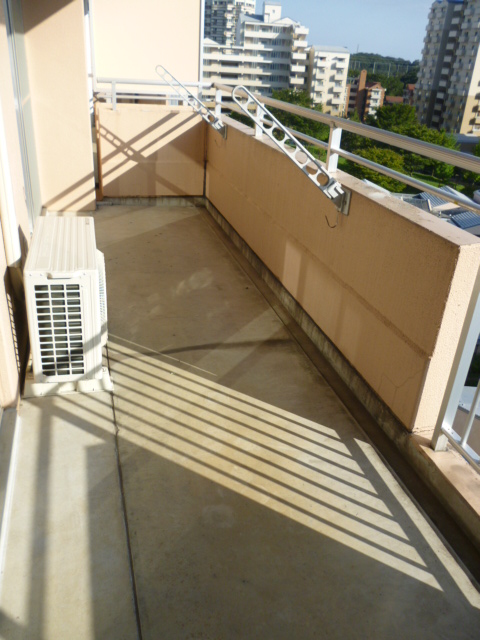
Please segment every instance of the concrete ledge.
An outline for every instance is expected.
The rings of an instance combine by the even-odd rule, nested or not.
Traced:
[[[424,436],[411,434],[395,416],[333,344],[328,339],[305,311],[251,249],[216,208],[206,199],[204,205],[212,217],[233,242],[285,308],[291,316],[378,425],[402,454],[447,511],[461,527],[478,550],[480,550],[480,477],[462,457],[451,449],[445,452],[434,452],[429,446],[429,442]]]

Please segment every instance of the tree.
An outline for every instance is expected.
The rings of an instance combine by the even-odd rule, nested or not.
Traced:
[[[404,135],[408,135],[406,131],[418,124],[417,120],[415,107],[403,104],[394,104],[381,107],[377,110],[375,117],[369,116],[367,119],[367,124],[383,129],[395,132]]]
[[[370,81],[379,82],[385,89],[387,95],[394,96],[403,96],[404,84],[398,76],[390,76],[380,73],[369,73],[367,79]]]
[[[429,129],[426,125],[422,125],[417,121],[415,107],[408,105],[400,104],[396,105],[389,105],[382,107],[377,110],[376,118],[369,117],[367,124],[409,137],[452,149],[456,149],[457,145],[454,137],[442,130]],[[405,170],[409,173],[429,173],[445,183],[452,178],[455,170],[453,166],[409,152],[399,150],[396,152],[403,156]]]
[[[328,140],[329,134],[329,129],[328,125],[277,109],[271,107],[272,114],[285,126],[323,141]],[[323,108],[322,104],[315,105],[307,92],[301,92],[293,90],[285,89],[283,90],[274,90],[272,96],[274,99],[307,108],[319,112],[323,112]]]
[[[400,173],[404,173],[404,164],[402,155],[390,149],[372,146],[371,148],[366,148],[357,150],[356,154],[366,159],[394,170]],[[348,165],[348,172],[361,179],[366,179],[392,192],[401,192],[405,190],[406,185],[394,179],[379,173],[371,169],[349,162]]]
[[[462,175],[464,181],[472,185],[478,185],[480,182],[480,175],[476,173],[469,171],[465,171]],[[480,142],[473,148],[472,152],[476,157],[480,157]]]

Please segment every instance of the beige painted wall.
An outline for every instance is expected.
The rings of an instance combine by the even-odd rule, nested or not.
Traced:
[[[11,306],[11,292],[9,289],[4,245],[0,236],[0,276],[1,280],[0,289],[0,408],[5,408],[15,406],[18,400],[19,386],[19,372],[17,366],[17,361],[15,351],[16,345],[15,330],[11,320],[11,315],[9,309]],[[2,231],[0,224],[0,232]]]
[[[109,77],[139,79],[159,79],[155,72],[155,65],[162,64],[181,81],[199,81],[200,49],[200,0],[177,0],[169,2],[162,0],[114,0],[90,0],[94,26],[94,42],[96,73],[97,77]]]
[[[3,230],[0,223],[0,407],[15,406],[19,396],[19,379],[17,353],[20,361],[24,360],[27,346],[26,321],[25,309],[21,302],[16,303],[13,298],[8,274],[3,237]],[[29,236],[28,214],[23,189],[23,176],[14,101],[14,96],[3,5],[0,2],[0,100],[7,151],[16,218],[19,230],[24,259],[26,252]],[[15,305],[16,314],[12,314]]]
[[[350,216],[340,216],[334,230],[326,224],[336,225],[336,209],[310,181],[282,154],[272,145],[255,139],[251,130],[226,118],[229,127],[226,141],[208,127],[206,195],[379,396],[408,428],[417,431],[433,429],[475,276],[480,263],[480,246],[478,239],[410,206],[365,185],[351,176],[338,171],[338,179],[353,190]]]
[[[28,70],[31,95],[42,204],[53,211],[95,209],[95,191],[90,117],[89,113],[85,41],[83,0],[22,0]]]
[[[110,105],[96,104],[100,187],[103,196],[115,197],[136,196],[197,196],[203,194],[204,178],[205,130],[203,120],[189,108],[180,107],[176,108],[153,105],[140,105],[120,104],[114,112]]]

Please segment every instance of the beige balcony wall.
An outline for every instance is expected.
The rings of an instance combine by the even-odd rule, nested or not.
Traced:
[[[100,189],[103,196],[110,197],[195,196],[203,196],[204,182],[205,129],[203,120],[189,108],[180,107],[174,108],[148,104],[138,105],[120,104],[113,111],[111,105],[97,104],[96,110],[99,159],[99,171]]]
[[[84,24],[84,0],[22,0],[23,17],[28,70],[42,205],[54,211],[73,210],[86,210],[95,208],[95,189],[93,167],[93,157],[87,76]]]
[[[436,419],[475,277],[480,263],[480,244],[478,239],[366,185],[340,171],[337,178],[353,191],[349,217],[338,215],[333,204],[272,144],[256,140],[251,130],[226,118],[229,127],[226,141],[208,127],[206,196],[291,294],[373,390],[409,430],[431,431]]]
[[[162,64],[181,81],[200,81],[200,66],[201,4],[200,0],[177,0],[169,2],[162,0],[103,0],[90,0],[92,8],[96,73],[98,77],[110,77],[140,79],[159,79],[155,72],[156,65]]]

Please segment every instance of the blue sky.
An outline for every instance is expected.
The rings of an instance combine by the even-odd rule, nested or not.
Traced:
[[[411,60],[420,58],[427,22],[427,15],[434,0],[282,0],[283,15],[299,21],[310,29],[308,40],[309,44],[317,44],[345,46],[354,54],[358,45],[360,51],[405,58]],[[262,12],[263,0],[257,0],[257,11]]]

